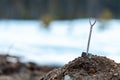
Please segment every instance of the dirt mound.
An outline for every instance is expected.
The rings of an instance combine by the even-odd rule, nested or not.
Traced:
[[[60,68],[56,69],[53,70],[48,73],[41,78],[40,80],[120,80],[120,64],[118,63],[116,63],[112,60],[105,57],[93,55],[92,58],[84,57],[79,57],[72,61]]]

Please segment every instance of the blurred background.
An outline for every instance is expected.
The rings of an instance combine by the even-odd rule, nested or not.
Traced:
[[[0,53],[3,54],[7,54],[21,57],[21,61],[25,62],[30,61],[37,63],[41,65],[63,65],[77,57],[80,56],[83,51],[86,51],[89,31],[90,26],[89,22],[89,18],[91,18],[91,20],[93,23],[96,18],[97,22],[94,27],[91,41],[90,50],[89,52],[95,54],[95,55],[106,56],[116,61],[116,62],[120,62],[119,54],[120,48],[120,19],[119,21],[120,15],[120,0],[0,0]]]

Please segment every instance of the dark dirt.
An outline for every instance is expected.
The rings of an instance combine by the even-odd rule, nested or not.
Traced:
[[[87,57],[79,57],[72,61],[60,68],[56,69],[53,70],[49,72],[42,77],[41,78],[40,80],[120,80],[120,64],[115,62],[112,60],[108,58],[100,56],[93,55],[91,59],[90,59]]]
[[[56,68],[57,68],[59,67],[51,66],[41,66],[36,64],[32,62],[24,63],[20,62],[19,57],[7,55],[0,55],[0,80],[40,80],[40,77],[44,75],[48,72]]]
[[[20,62],[19,57],[7,55],[0,55],[0,80],[120,80],[120,64],[115,62],[112,60],[108,58],[101,56],[99,56],[93,55],[92,58],[89,58],[84,55],[81,56],[83,57],[79,57],[72,61],[71,61],[67,64],[61,67],[49,66],[41,66],[31,62],[25,63]]]

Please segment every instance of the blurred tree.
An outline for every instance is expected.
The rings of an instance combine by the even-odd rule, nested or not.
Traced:
[[[113,18],[112,12],[108,9],[104,9],[100,15],[99,18],[105,19],[109,19]]]
[[[108,26],[106,26],[110,19],[113,18],[112,12],[108,9],[104,9],[99,17],[101,19],[99,20],[101,24],[100,23],[99,30],[101,30],[102,31],[108,28]]]
[[[112,17],[115,18],[120,18],[120,9],[119,11],[120,5],[120,0],[0,0],[0,18],[7,18],[24,19],[39,19],[39,17],[45,14],[47,14],[51,15],[56,19],[71,19],[78,18],[97,17],[100,15],[103,15],[103,11],[107,8],[112,14]]]
[[[99,13],[100,15],[101,10],[102,6],[101,8],[100,0],[90,0],[92,1],[87,0],[87,5],[85,6],[87,6],[86,10],[87,8],[86,14],[87,12],[87,17],[98,17]]]
[[[48,29],[49,25],[52,20],[54,20],[54,17],[50,15],[46,14],[44,16],[43,14],[40,18],[40,20],[42,20],[44,27]]]

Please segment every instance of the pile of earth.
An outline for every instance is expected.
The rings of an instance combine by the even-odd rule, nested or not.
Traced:
[[[112,60],[108,58],[100,56],[93,55],[91,58],[85,57],[86,56],[79,57],[72,61],[60,68],[56,69],[53,70],[49,72],[39,79],[42,80],[120,80],[120,64],[115,62]]]
[[[110,59],[102,56],[91,55],[93,56],[90,58],[87,57],[82,55],[82,57],[79,57],[72,61],[71,61],[67,64],[61,67],[53,66],[41,66],[36,64],[32,62],[30,62],[24,63],[20,62],[19,57],[7,55],[0,55],[0,80],[120,80],[120,63],[117,63]]]
[[[44,75],[50,71],[56,68],[57,68],[59,67],[51,66],[41,66],[36,64],[32,62],[23,63],[21,62],[20,61],[19,57],[7,55],[0,55],[0,80],[40,80],[40,77]]]

